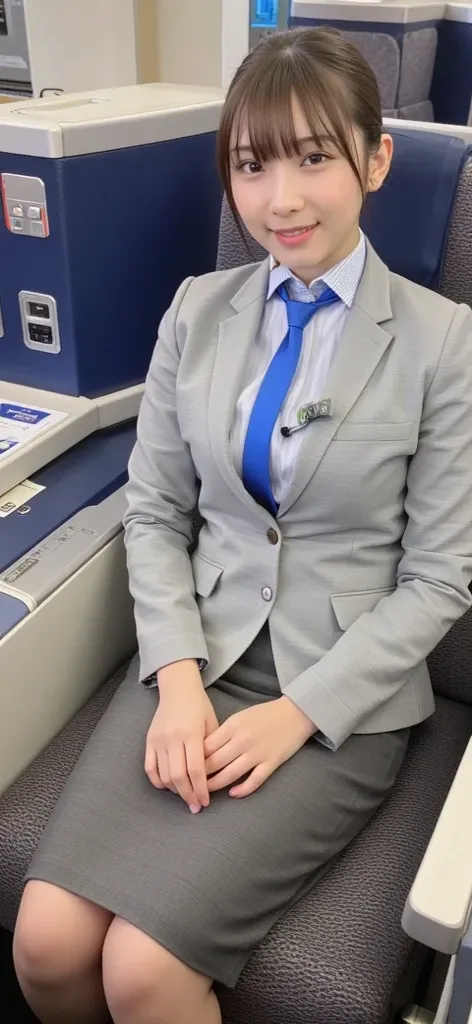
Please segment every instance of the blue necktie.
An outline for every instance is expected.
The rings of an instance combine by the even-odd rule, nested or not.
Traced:
[[[280,285],[278,292],[286,304],[288,325],[288,332],[273,357],[259,388],[249,421],[244,447],[242,472],[244,487],[257,501],[276,516],[278,505],[272,493],[270,475],[270,455],[271,439],[275,424],[290,388],[298,365],[302,347],[304,329],[316,312],[320,309],[339,301],[339,297],[327,286],[317,300],[312,303],[291,300],[284,285]]]

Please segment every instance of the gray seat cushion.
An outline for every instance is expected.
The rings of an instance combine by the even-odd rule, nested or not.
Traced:
[[[428,99],[430,92],[436,56],[438,34],[435,26],[427,26],[419,29],[414,27],[404,35],[397,96],[395,105],[400,108],[412,106]]]

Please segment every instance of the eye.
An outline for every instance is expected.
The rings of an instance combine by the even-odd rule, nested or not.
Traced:
[[[261,165],[255,161],[244,161],[237,165],[237,170],[249,175],[257,173],[262,170]]]
[[[319,165],[325,162],[328,158],[325,154],[319,153],[312,153],[307,156],[303,162],[305,165],[308,161],[308,166],[314,166]]]

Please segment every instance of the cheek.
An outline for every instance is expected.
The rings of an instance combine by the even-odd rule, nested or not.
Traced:
[[[330,180],[326,184],[323,197],[325,210],[334,217],[338,217],[344,220],[358,217],[362,206],[362,197],[360,187],[352,172],[346,173],[346,168],[330,175]]]
[[[232,183],[233,194],[236,206],[243,221],[247,223],[257,217],[257,213],[261,205],[261,196],[257,194],[257,190],[253,188],[249,188],[238,179]]]

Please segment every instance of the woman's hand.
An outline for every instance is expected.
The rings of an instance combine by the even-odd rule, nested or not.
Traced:
[[[145,761],[145,772],[154,786],[159,789],[168,789],[180,795],[193,813],[197,813],[210,802],[205,766],[204,739],[218,728],[218,721],[209,698],[206,693],[196,661],[185,660],[165,667],[158,674],[160,701],[147,735]]]
[[[251,773],[243,783],[231,789],[229,795],[235,797],[244,797],[256,791],[278,767],[295,754],[317,730],[313,723],[289,698],[283,696],[278,699],[251,707],[235,714],[228,719],[214,732],[206,738],[204,746],[206,758],[205,764],[207,775],[213,775],[208,784],[209,793],[231,785],[246,774]]]

